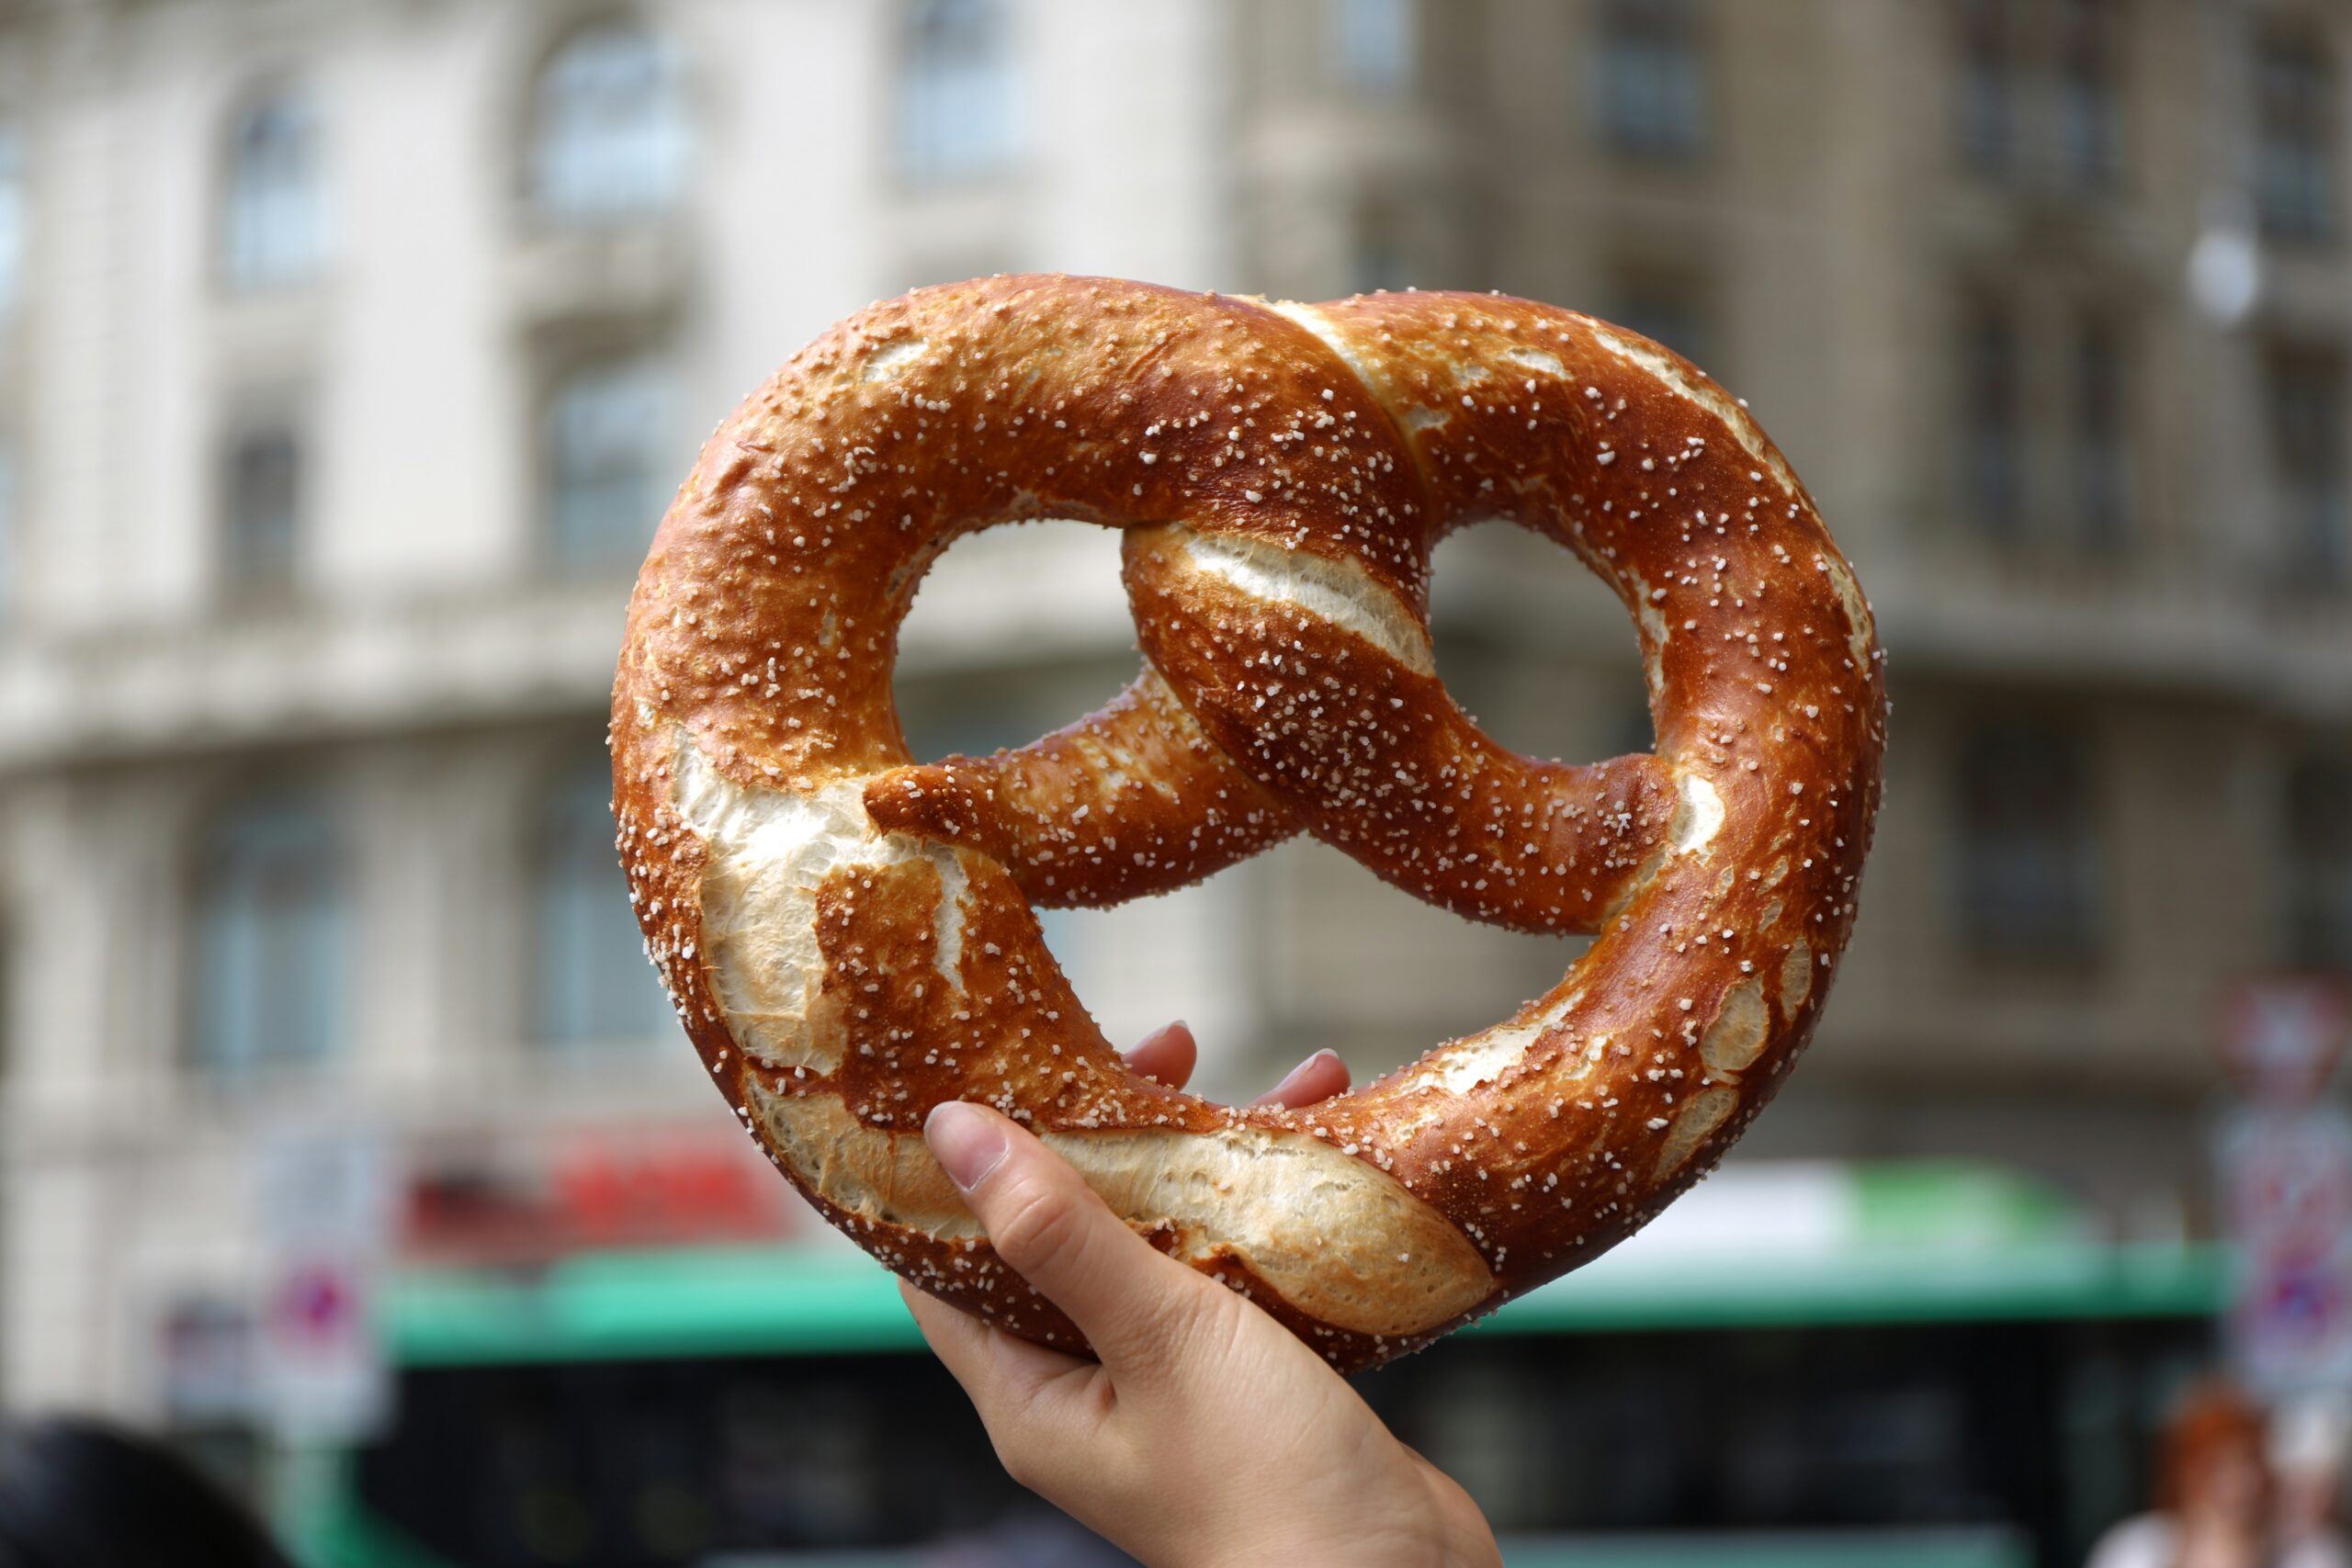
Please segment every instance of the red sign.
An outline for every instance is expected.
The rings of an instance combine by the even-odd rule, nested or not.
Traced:
[[[360,1322],[360,1292],[348,1270],[335,1265],[315,1261],[294,1267],[279,1283],[269,1318],[272,1331],[288,1343],[300,1345],[335,1342],[354,1332]]]
[[[2324,1090],[2352,1036],[2352,990],[2336,977],[2322,976],[2279,976],[2251,979],[2238,986],[2225,1000],[2219,1040],[2222,1060],[2244,1090],[2256,1102],[2277,1106],[2309,1104]]]
[[[412,1161],[401,1241],[403,1254],[426,1260],[494,1263],[541,1260],[583,1249],[775,1240],[800,1230],[802,1205],[750,1142],[739,1134],[603,1130],[439,1154],[421,1150]]]

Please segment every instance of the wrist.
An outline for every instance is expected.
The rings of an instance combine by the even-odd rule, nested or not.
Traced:
[[[1152,1568],[1260,1568],[1269,1562],[1337,1568],[1503,1568],[1498,1547],[1481,1510],[1460,1485],[1424,1461],[1418,1462],[1417,1487],[1399,1487],[1391,1507],[1374,1506],[1340,1518],[1293,1517],[1242,1542],[1215,1541],[1203,1530],[1169,1555],[1137,1553]]]
[[[1448,1568],[1502,1568],[1502,1559],[1493,1531],[1478,1505],[1457,1482],[1416,1454],[1419,1477],[1428,1497],[1428,1506],[1440,1529],[1439,1554],[1431,1560]]]

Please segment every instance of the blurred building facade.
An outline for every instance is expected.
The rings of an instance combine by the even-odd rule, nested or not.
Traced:
[[[622,6],[553,0],[21,0],[0,7],[0,773],[6,953],[0,1390],[187,1420],[236,1396],[206,1331],[255,1311],[254,1151],[287,1127],[365,1128],[393,1153],[412,1244],[514,1254],[630,1223],[596,1196],[654,1172],[712,1190],[748,1235],[799,1223],[710,1166],[741,1140],[682,1047],[636,949],[604,816],[603,708],[629,575],[702,431],[822,325],[879,294],[983,272],[1051,267],[1313,299],[1378,286],[1490,288],[1592,310],[1680,347],[1751,403],[1811,484],[1874,599],[1894,662],[1895,746],[1863,922],[1814,1055],[1744,1151],[1858,1158],[1942,1154],[2004,1160],[2065,1184],[2119,1229],[2198,1224],[2212,1007],[2233,976],[2297,964],[2352,968],[2352,277],[2346,264],[2352,14],[2324,0],[1289,0],[1108,8],[1069,0],[650,0]],[[1048,927],[1114,1037],[1182,1012],[1209,1043],[1208,1089],[1240,1096],[1318,1045],[1377,1072],[1548,986],[1572,953],[1417,908],[1331,852],[1294,844],[1183,896]],[[909,626],[899,693],[919,751],[1007,744],[1074,718],[1133,670],[1112,540],[1061,525],[959,546]],[[1438,656],[1458,696],[1511,743],[1575,758],[1646,743],[1632,638],[1608,596],[1526,539],[1481,528],[1440,555]]]
[[[1895,710],[1888,790],[1861,926],[1814,1055],[1746,1150],[1990,1155],[2054,1174],[2122,1225],[2199,1224],[2200,1116],[2218,997],[2244,972],[2352,964],[2346,866],[2352,650],[2344,344],[2352,288],[2344,246],[2352,17],[2338,6],[2203,0],[1815,0],[1773,5],[1498,3],[1424,22],[1410,56],[1372,73],[1305,87],[1296,67],[1340,7],[1260,8],[1247,31],[1241,245],[1252,284],[1281,294],[1436,281],[1574,303],[1681,347],[1750,403],[1806,478],[1871,595],[1890,654]],[[1490,675],[1474,657],[1453,683],[1505,736],[1577,756],[1612,748],[1632,689],[1611,607],[1563,615],[1532,553],[1473,536],[1438,581],[1441,632],[1507,644]],[[1399,967],[1362,975],[1363,921],[1409,918],[1315,855],[1287,888],[1304,914],[1277,923],[1267,996],[1317,1043],[1408,1055],[1452,994]],[[1532,988],[1549,964],[1469,931],[1435,931],[1465,989],[1510,990],[1478,964],[1521,964]]]

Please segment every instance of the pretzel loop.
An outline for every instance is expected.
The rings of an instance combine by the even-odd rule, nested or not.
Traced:
[[[1710,1166],[1764,1102],[1809,1035],[1848,933],[1877,795],[1884,700],[1870,615],[1800,484],[1739,407],[1665,350],[1579,315],[1495,296],[1384,295],[1313,307],[1204,297],[1102,280],[1007,277],[919,292],[854,316],[800,355],[715,434],[658,535],[634,598],[615,697],[616,805],[639,915],[694,1041],[739,1112],[812,1202],[892,1268],[1030,1337],[1077,1346],[1073,1329],[997,1262],[919,1139],[923,1114],[943,1098],[984,1099],[1031,1123],[1139,1231],[1250,1294],[1343,1367],[1381,1361],[1612,1246]],[[1103,904],[1189,883],[1303,829],[1424,899],[1494,924],[1597,933],[1589,951],[1546,997],[1353,1095],[1301,1111],[1218,1107],[1128,1074],[1046,953],[1030,904]],[[889,655],[924,568],[957,536],[999,522],[1055,515],[1117,525],[1146,669],[1104,712],[1013,752],[913,765],[890,705]],[[1659,750],[1582,768],[1521,759],[1487,738],[1447,697],[1430,658],[1426,594],[1431,548],[1450,528],[1503,516],[1577,552],[1634,612]]]

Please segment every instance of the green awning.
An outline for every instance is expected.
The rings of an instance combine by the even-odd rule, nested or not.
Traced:
[[[1506,1568],[2031,1568],[2029,1544],[2012,1531],[1979,1530],[1866,1531],[1820,1534],[1580,1537],[1557,1540],[1504,1540],[1499,1543]],[[910,1551],[834,1553],[747,1552],[713,1558],[706,1568],[920,1568],[937,1558],[931,1552]]]
[[[2062,1203],[2009,1174],[1970,1167],[1808,1168],[1805,1182],[1725,1184],[1762,1216],[1796,1210],[1787,1245],[1724,1248],[1707,1243],[1700,1188],[1678,1247],[1663,1221],[1658,1235],[1511,1303],[1467,1332],[1480,1335],[2007,1320],[2102,1319],[2211,1314],[2224,1301],[2226,1260],[2214,1247],[2106,1245],[2082,1237]],[[889,1276],[858,1251],[831,1240],[809,1247],[598,1253],[575,1256],[535,1273],[415,1272],[395,1280],[384,1304],[389,1353],[411,1367],[710,1356],[914,1351],[922,1343]],[[1738,1234],[1753,1239],[1744,1209]]]

